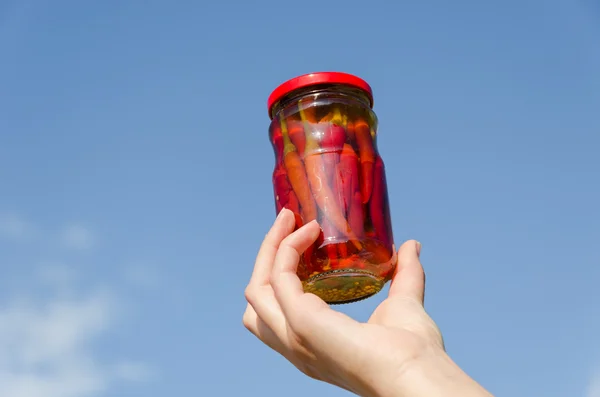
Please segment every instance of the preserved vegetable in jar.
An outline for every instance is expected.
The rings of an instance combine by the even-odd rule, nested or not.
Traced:
[[[391,278],[396,266],[397,258],[392,231],[387,184],[384,163],[377,149],[377,118],[373,110],[373,97],[371,87],[363,80],[350,74],[335,72],[305,74],[287,81],[274,90],[267,101],[270,120],[269,137],[275,153],[275,167],[272,178],[277,215],[285,207],[295,214],[296,228],[316,219],[322,230],[316,242],[301,255],[297,273],[302,282],[304,290],[314,294],[331,304],[350,303],[377,294]]]

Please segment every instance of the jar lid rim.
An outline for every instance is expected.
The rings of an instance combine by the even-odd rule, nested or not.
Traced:
[[[320,84],[339,84],[351,86],[363,90],[369,98],[370,106],[373,107],[373,94],[370,85],[364,80],[354,75],[341,72],[316,72],[295,77],[286,81],[278,86],[270,95],[267,102],[269,117],[271,117],[272,108],[276,102],[294,90]]]

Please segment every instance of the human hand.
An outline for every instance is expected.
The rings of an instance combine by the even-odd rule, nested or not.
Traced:
[[[386,397],[432,395],[432,390],[459,390],[465,395],[465,389],[457,389],[456,380],[466,377],[445,355],[442,337],[438,327],[425,311],[423,305],[425,277],[419,260],[420,244],[411,240],[402,245],[398,254],[398,266],[390,287],[388,298],[377,307],[367,323],[361,323],[333,309],[314,294],[304,292],[296,271],[300,256],[317,238],[320,232],[318,224],[314,221],[293,232],[295,221],[292,213],[284,208],[265,238],[258,254],[253,274],[245,292],[248,305],[243,317],[244,326],[267,345],[279,353],[309,377],[332,384],[364,397]],[[437,379],[439,385],[435,388],[425,384]],[[415,381],[411,385],[409,377]]]

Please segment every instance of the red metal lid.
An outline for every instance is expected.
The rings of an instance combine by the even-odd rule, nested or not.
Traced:
[[[291,79],[283,83],[274,90],[270,95],[267,103],[269,115],[271,118],[271,111],[274,104],[287,94],[294,90],[314,85],[325,84],[342,84],[358,88],[364,91],[368,96],[372,107],[373,105],[373,97],[372,90],[368,83],[360,78],[350,74],[339,72],[320,72],[302,75]]]

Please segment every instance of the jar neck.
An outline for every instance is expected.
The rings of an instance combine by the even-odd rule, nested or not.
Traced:
[[[272,107],[271,114],[271,118],[277,117],[279,113],[293,106],[297,106],[299,101],[317,101],[320,99],[325,99],[343,102],[371,109],[371,101],[365,92],[357,88],[339,84],[328,84],[301,88],[293,91],[282,98]]]

